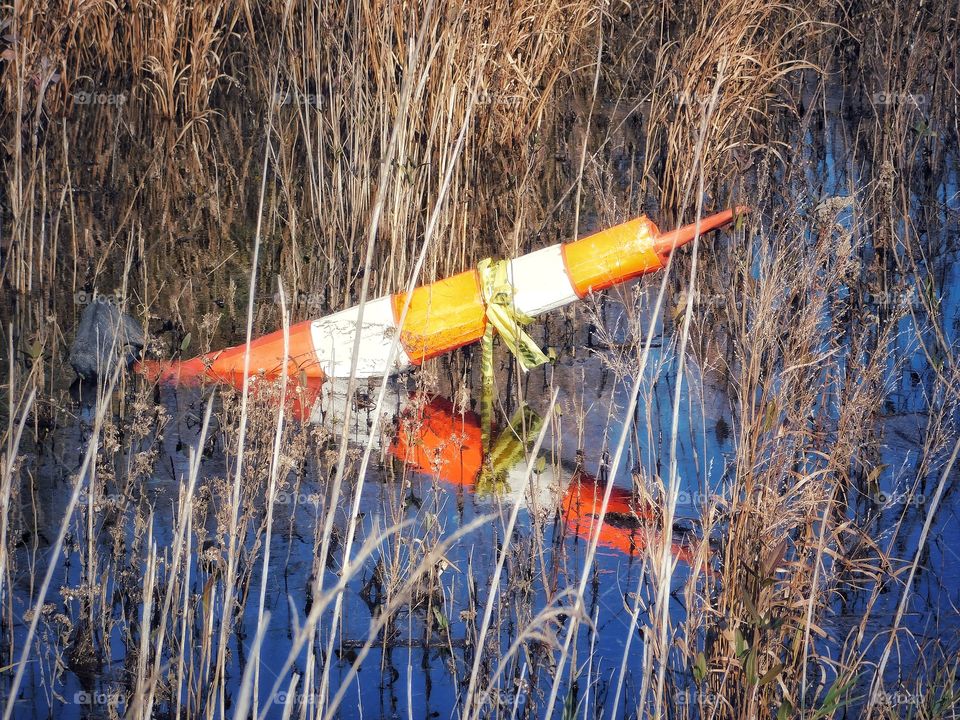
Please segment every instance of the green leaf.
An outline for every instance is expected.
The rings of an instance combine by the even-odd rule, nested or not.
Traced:
[[[739,660],[743,658],[749,650],[749,646],[746,641],[741,631],[738,628],[735,632],[735,646],[736,656]]]
[[[766,407],[763,429],[764,432],[771,430],[779,414],[779,411],[775,400],[771,400]]]
[[[924,286],[924,290],[927,297],[927,304],[932,308],[937,308],[939,304],[936,290],[933,279],[928,275],[925,279]]]
[[[935,701],[932,715],[935,717],[942,715],[955,704],[958,696],[950,691],[945,691],[941,697]]]
[[[785,666],[782,662],[775,664],[770,670],[769,669],[760,680],[759,684],[761,687],[773,681],[783,670]]]
[[[699,652],[693,667],[693,675],[698,685],[707,677],[707,665],[705,656],[703,652]]]
[[[752,685],[757,683],[758,680],[756,670],[757,657],[755,648],[752,648],[748,655],[745,669],[747,682]]]
[[[781,703],[778,709],[777,714],[777,720],[786,720],[793,714],[794,710],[793,706],[789,701],[785,699]]]
[[[184,337],[181,343],[180,348],[180,352],[186,352],[190,344],[192,336],[192,333],[188,332]]]
[[[840,696],[856,682],[858,676],[854,675],[845,683],[841,683],[841,677],[838,676],[825,697],[821,706],[812,717],[816,720],[832,716],[841,704],[847,704],[840,702]]]
[[[576,720],[577,714],[577,699],[575,685],[568,690],[564,703],[562,715],[562,720]]]

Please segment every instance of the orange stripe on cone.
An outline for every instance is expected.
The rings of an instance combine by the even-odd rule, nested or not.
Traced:
[[[241,391],[244,385],[242,372],[233,372],[223,375],[219,375],[211,369],[210,365],[204,362],[205,358],[200,357],[189,360],[169,362],[146,361],[139,363],[136,369],[150,380],[164,384],[174,384],[179,387],[198,387],[206,383],[223,383]],[[324,380],[324,377],[302,377],[298,375],[287,375],[287,388],[286,399],[293,418],[305,422],[310,419],[315,405],[320,397]],[[254,377],[249,385],[251,397],[257,397],[264,383],[273,383],[282,379],[282,374],[265,374],[260,377]]]
[[[247,347],[246,343],[181,362],[159,363],[143,362],[135,368],[149,378],[161,382],[191,383],[203,375],[208,379],[230,383],[243,378],[244,362]],[[288,375],[294,378],[302,374],[309,378],[320,378],[324,376],[317,362],[311,332],[312,321],[305,321],[289,327],[289,353],[286,357]],[[271,376],[282,375],[284,360],[284,331],[280,330],[251,341],[249,366],[250,374],[265,374]]]
[[[391,443],[390,453],[418,472],[439,477],[447,482],[470,489],[474,488],[483,463],[482,434],[479,416],[472,412],[457,413],[449,400],[437,397],[422,407],[406,413],[401,418],[401,425]]]
[[[629,555],[640,552],[646,548],[651,537],[659,534],[659,530],[652,530],[660,521],[653,509],[638,502],[630,491],[619,487],[613,487],[604,518],[599,530],[598,542],[600,546],[616,550]],[[605,488],[593,477],[578,470],[573,479],[562,502],[562,514],[568,528],[585,541],[589,541],[599,520]],[[672,541],[671,552],[674,557],[692,567],[696,559],[695,554],[690,546],[680,538]]]
[[[403,346],[412,363],[419,364],[425,360],[477,341],[483,336],[486,325],[486,312],[481,292],[479,276],[475,269],[414,289],[409,308],[400,335]],[[398,293],[392,298],[395,321],[398,328],[406,299],[406,293]]]
[[[654,243],[654,250],[665,260],[671,251],[693,240],[698,233],[702,235],[708,232],[722,227],[742,214],[746,214],[750,209],[746,206],[738,206],[734,209],[728,209],[702,219],[697,223],[691,223],[677,230],[661,234]]]
[[[747,212],[748,208],[741,206],[720,212],[671,232],[662,233],[650,219],[644,216],[562,246],[565,265],[572,285],[581,299],[591,292],[596,292],[663,268],[671,251],[691,241],[698,234],[703,234],[726,225],[738,215]]]
[[[284,332],[280,330],[254,340],[250,344],[250,355],[249,368],[252,373],[264,373],[270,375],[282,374],[284,361],[287,360],[287,371],[289,376],[296,376],[302,373],[309,377],[322,377],[323,373],[317,362],[311,331],[312,321],[305,321],[289,327],[289,355],[284,355]],[[236,375],[242,377],[245,361],[246,343],[209,355],[213,358],[210,370],[221,377]]]
[[[570,281],[579,297],[584,298],[588,293],[602,290],[661,268],[662,260],[654,248],[654,242],[660,232],[653,222],[643,216],[563,246],[563,257]]]

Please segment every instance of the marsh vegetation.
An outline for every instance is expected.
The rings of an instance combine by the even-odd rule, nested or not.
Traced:
[[[957,567],[958,338],[958,4],[890,0],[770,3],[431,2],[96,1],[12,3],[0,15],[2,385],[0,389],[0,677],[5,717],[642,717],[701,718],[952,717],[956,714],[960,583]],[[666,271],[549,315],[530,331],[558,360],[526,374],[498,347],[495,408],[501,429],[524,417],[513,458],[524,479],[550,472],[591,506],[512,501],[495,482],[477,488],[394,450],[405,432],[423,440],[422,411],[439,395],[455,441],[471,424],[481,388],[479,353],[468,347],[383,384],[356,381],[325,395],[309,423],[298,378],[256,378],[252,387],[161,388],[132,373],[77,384],[66,357],[81,312],[92,302],[114,301],[145,328],[151,357],[188,357],[475,266],[484,257],[508,258],[646,213],[665,229],[739,203],[754,208],[731,229],[675,253]]]

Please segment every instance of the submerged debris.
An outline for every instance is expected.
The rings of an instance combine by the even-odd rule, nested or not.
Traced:
[[[134,319],[123,313],[117,305],[103,296],[96,296],[83,312],[71,350],[69,361],[75,372],[83,379],[93,379],[110,377],[118,359],[129,366],[144,348],[145,340],[142,329]]]

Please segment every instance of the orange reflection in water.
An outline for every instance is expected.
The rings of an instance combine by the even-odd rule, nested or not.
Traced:
[[[415,394],[407,406],[401,409],[397,430],[390,444],[389,452],[417,472],[436,477],[442,481],[475,492],[485,463],[480,417],[471,411],[459,412],[450,400],[438,396],[425,403]],[[599,531],[598,545],[630,555],[642,552],[658,534],[659,514],[650,506],[637,499],[630,490],[614,486]],[[579,467],[563,482],[556,482],[550,494],[559,500],[559,509],[567,528],[588,542],[600,516],[605,485]],[[217,374],[198,360],[169,363],[141,363],[139,369],[146,377],[162,384],[183,387],[195,387],[210,383],[227,384],[239,390],[244,386],[241,373]],[[293,417],[301,421],[307,421],[322,392],[323,378],[301,376],[288,378],[287,400]],[[692,566],[696,556],[690,545],[681,538],[672,542],[671,553],[680,561]],[[278,380],[278,376],[258,375],[251,377],[249,388],[252,397],[256,397],[263,385]]]
[[[447,398],[438,397],[419,407],[415,400],[402,419],[397,433],[391,443],[390,452],[416,471],[436,477],[442,481],[474,491],[479,480],[484,460],[480,419],[474,412],[458,412]],[[628,490],[613,486],[605,515],[599,529],[599,542],[601,546],[629,554],[640,553],[657,534],[658,512],[640,501]],[[578,467],[567,479],[565,488],[558,482],[555,490],[562,495],[559,506],[566,527],[585,540],[589,540],[600,515],[605,485]],[[694,550],[682,539],[672,543],[672,554],[681,561],[691,566],[695,559]]]

